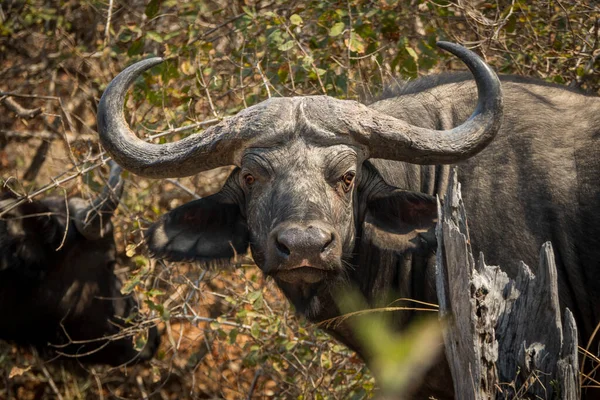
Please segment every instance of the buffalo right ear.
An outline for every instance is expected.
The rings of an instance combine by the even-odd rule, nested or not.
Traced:
[[[173,261],[194,260],[206,262],[215,260],[231,258],[238,254],[246,253],[249,241],[249,234],[245,218],[243,217],[237,204],[218,193],[211,196],[190,202],[174,209],[163,216],[149,228],[146,234],[146,240],[151,253],[156,257]]]
[[[389,186],[376,196],[368,201],[366,213],[363,224],[364,235],[380,248],[392,250],[400,253],[410,251],[423,250],[423,243],[427,243],[430,247],[436,242],[435,229],[437,221],[437,202],[435,198],[426,194],[408,191]]]

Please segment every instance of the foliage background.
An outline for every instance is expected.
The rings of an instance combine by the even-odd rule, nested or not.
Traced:
[[[100,189],[104,158],[96,139],[95,113],[98,100],[109,81],[128,64],[157,54],[168,59],[136,83],[127,101],[129,121],[139,134],[160,143],[201,131],[203,126],[272,96],[326,94],[340,98],[369,99],[377,96],[385,86],[430,73],[463,68],[458,61],[434,48],[437,40],[458,42],[477,51],[499,72],[531,76],[600,93],[600,8],[594,1],[560,0],[435,1],[423,0],[336,1],[114,0],[4,0],[0,5],[0,175],[18,193],[38,196],[92,194]],[[125,174],[128,186],[115,220],[121,257],[120,275],[144,303],[147,315],[164,333],[160,352],[150,365],[113,369],[95,367],[86,372],[54,363],[45,363],[29,351],[0,342],[0,398],[141,398],[370,398],[375,384],[364,365],[348,350],[311,325],[299,320],[270,280],[265,280],[249,258],[241,255],[231,268],[203,270],[192,264],[164,264],[148,259],[142,241],[143,228],[168,209],[218,190],[230,168],[226,167],[186,179],[153,181]],[[33,119],[14,107],[15,102],[27,110],[42,109]]]

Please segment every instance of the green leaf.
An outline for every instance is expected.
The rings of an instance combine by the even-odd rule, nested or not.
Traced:
[[[131,278],[127,281],[125,282],[121,288],[121,294],[126,295],[130,294],[135,288],[137,285],[141,283],[141,276],[137,274]]]
[[[157,311],[160,315],[161,319],[164,321],[168,320],[170,317],[170,312],[165,308],[163,304],[156,303],[150,300],[145,300],[145,302],[151,310]]]
[[[147,37],[152,40],[158,43],[163,43],[163,41],[164,41],[162,37],[158,32],[152,31],[148,31],[146,34]]]
[[[242,10],[243,10],[245,14],[253,19],[256,17],[256,12],[251,8],[247,6],[242,6]]]
[[[260,335],[260,328],[258,323],[254,321],[251,327],[251,336],[256,339],[258,339]]]
[[[402,393],[413,382],[422,378],[427,371],[436,361],[442,340],[442,327],[437,317],[423,318],[411,324],[400,333],[395,330],[390,315],[391,309],[368,309],[367,303],[358,290],[355,289],[341,292],[336,300],[343,313],[350,314],[348,321],[356,336],[356,340],[367,349],[372,358],[369,367],[378,378],[378,384],[381,388],[383,394],[390,393]],[[321,354],[321,365],[326,368],[328,359]]]
[[[236,341],[239,331],[235,328],[231,330],[229,334],[229,343],[231,344],[235,344],[236,342]]]
[[[257,290],[250,293],[249,292],[248,299],[251,303],[255,303],[258,298],[262,296],[262,292],[261,290]]]
[[[166,293],[160,290],[155,288],[146,292],[146,295],[149,297],[153,297],[163,295]]]
[[[144,256],[139,255],[132,258],[136,266],[142,268],[145,274],[145,271],[148,266],[148,259]]]
[[[512,14],[509,18],[507,24],[505,25],[505,29],[507,33],[513,33],[515,30],[517,23],[517,16],[514,14]]]
[[[418,62],[418,55],[415,50],[411,47],[410,46],[406,46],[405,48],[408,53],[415,62],[415,63]]]
[[[290,18],[290,22],[294,25],[302,25],[303,21],[301,17],[299,15],[295,14],[293,14]]]
[[[332,28],[329,31],[329,36],[333,37],[338,36],[343,32],[345,28],[345,24],[343,22],[339,22],[335,24],[334,24]]]
[[[160,4],[162,0],[151,0],[148,4],[145,9],[145,13],[148,18],[152,18],[157,15],[160,8]]]
[[[296,346],[297,342],[293,341],[288,341],[285,343],[285,347],[286,351],[290,351]]]
[[[332,365],[332,361],[329,353],[323,352],[322,354],[321,352],[320,360],[321,366],[326,370],[327,370],[331,369]]]
[[[350,49],[352,51],[358,53],[364,53],[365,49],[365,45],[364,41],[359,35],[352,33],[351,34],[350,40],[346,40],[346,44]]]
[[[145,346],[147,342],[148,336],[147,338],[147,333],[143,332],[140,333],[134,336],[134,346],[137,351],[142,351],[142,350]]]
[[[128,49],[127,54],[131,57],[142,53],[144,45],[144,41],[143,37],[132,42]]]
[[[284,39],[281,31],[277,29],[272,32],[268,35],[268,41],[275,45],[280,45],[283,43]]]
[[[281,51],[287,51],[293,48],[295,44],[296,43],[292,40],[290,40],[278,46],[278,49]]]
[[[289,70],[286,65],[282,64],[279,69],[278,68],[277,75],[278,77],[280,82],[286,82],[287,79],[289,74]]]

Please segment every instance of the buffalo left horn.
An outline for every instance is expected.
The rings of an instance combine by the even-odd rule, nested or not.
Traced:
[[[485,148],[495,137],[501,125],[503,113],[503,102],[500,82],[494,71],[476,54],[460,45],[446,42],[437,42],[439,47],[455,55],[466,64],[474,77],[477,88],[478,98],[477,105],[471,116],[459,126],[448,130],[435,130],[418,127],[354,101],[346,100],[339,100],[324,96],[307,97],[305,103],[304,119],[316,129],[329,133],[349,137],[368,148],[368,157],[409,162],[415,164],[429,165],[434,164],[453,164],[471,157]]]
[[[78,203],[74,208],[74,222],[77,229],[81,234],[89,240],[96,240],[104,236],[111,217],[119,204],[119,200],[123,192],[124,182],[121,177],[121,167],[113,161],[109,161],[110,173],[108,181],[101,194],[98,195],[87,207],[83,207]]]

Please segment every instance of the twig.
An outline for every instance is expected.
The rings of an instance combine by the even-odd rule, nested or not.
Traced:
[[[46,185],[32,193],[21,195],[11,204],[0,211],[0,217],[27,201],[30,201],[34,198],[46,192],[87,173],[105,164],[111,159],[110,157],[102,158],[107,155],[104,151],[97,156],[85,161],[94,163],[88,167],[83,169],[79,169],[86,162],[76,164],[77,173],[73,174],[61,179],[54,179],[52,183]],[[200,126],[209,124],[220,121],[218,119],[212,119],[183,127],[169,130],[149,137],[144,140],[149,141],[155,138],[160,137],[190,129]],[[14,135],[18,135],[17,133],[13,133]]]
[[[91,371],[96,383],[98,390],[99,399],[102,400],[104,400],[103,390],[102,387],[102,383],[99,376],[98,375],[94,368],[91,368]]]
[[[318,81],[323,94],[327,94],[327,92],[319,74],[316,65],[312,56],[310,56],[286,24],[285,28],[287,32],[290,36],[296,43],[299,48],[304,55],[306,57],[311,60],[311,65],[313,69]]]
[[[212,119],[177,128],[173,128],[153,135],[149,135],[146,139],[151,140],[165,136],[182,132],[188,130],[203,126],[210,125],[222,121],[218,118]]]
[[[43,140],[38,147],[34,156],[28,168],[23,176],[23,180],[28,181],[33,181],[37,176],[45,160],[51,145],[51,141]]]
[[[266,89],[268,98],[272,98],[271,93],[269,87],[269,82],[265,75],[264,74],[260,66],[260,62],[261,61],[257,62],[256,66],[261,77],[263,81],[264,85]]]
[[[145,389],[143,383],[142,377],[139,375],[137,375],[136,378],[136,382],[141,393],[143,399],[148,399],[148,394]]]
[[[66,240],[68,236],[69,228],[71,224],[67,223],[64,230],[63,237],[60,244],[59,245],[55,250],[55,251],[59,251],[63,247]],[[64,191],[64,196],[66,215],[66,220],[69,221],[70,219],[70,209],[68,201],[67,191],[63,189]]]
[[[31,119],[37,116],[43,112],[42,108],[38,107],[33,109],[29,109],[25,108],[19,104],[13,99],[7,95],[0,99],[0,103],[4,105],[8,109],[13,112],[19,117],[22,118]]]
[[[33,354],[34,354],[39,366],[47,380],[50,386],[54,392],[58,400],[63,400],[63,398],[58,389],[54,381],[48,371],[42,360],[40,358],[38,353],[36,349],[32,346],[31,349]]]
[[[181,190],[196,199],[202,198],[193,191],[182,184],[176,180],[172,179],[168,178],[170,179],[164,179],[168,182],[174,185]]]
[[[31,139],[40,139],[46,141],[51,141],[57,138],[57,134],[49,130],[33,131],[25,131],[23,132],[11,130],[0,129],[0,137],[4,137],[9,140],[14,141],[25,141]],[[71,134],[67,134],[67,138],[70,143],[77,142],[77,141],[94,140],[97,138],[90,134],[83,134],[75,136]]]
[[[225,320],[220,320],[216,318],[213,318],[187,314],[182,314],[178,315],[173,315],[171,319],[182,319],[186,320],[195,326],[199,322],[216,322],[220,324],[237,328],[246,331],[251,331],[252,327],[248,325]],[[318,344],[314,342],[306,340],[296,338],[297,342],[300,343],[312,346],[317,346]],[[277,333],[277,336],[284,339],[289,339],[289,337],[281,333]],[[272,334],[264,329],[259,329],[259,332],[266,334]]]
[[[240,53],[239,77],[240,85],[242,93],[241,97],[244,107],[244,108],[248,108],[248,106],[246,100],[244,81],[243,75],[244,67],[244,63],[245,45],[246,43],[245,36],[242,36],[242,49]]]
[[[6,92],[0,91],[0,96],[8,96],[24,98],[32,98],[36,99],[53,100],[58,101],[59,99],[58,97],[54,96],[37,95],[31,94],[25,94],[13,92]]]
[[[108,159],[103,159],[100,163],[94,164],[88,167],[78,171],[76,174],[70,175],[62,179],[54,180],[53,179],[53,183],[45,185],[40,189],[30,194],[23,195],[10,205],[3,209],[0,213],[0,217],[15,208],[27,201],[30,201],[34,198],[47,191],[55,188],[99,167],[105,164]],[[94,161],[99,159],[106,154],[105,153],[101,153]]]
[[[218,118],[218,114],[216,110],[212,101],[212,100],[208,86],[205,81],[202,68],[200,64],[198,64],[199,68],[198,67],[199,74],[198,74],[205,92],[212,112],[214,116]]]
[[[250,387],[249,390],[247,398],[249,400],[253,399],[252,398],[253,393],[256,387],[258,380],[258,379],[262,373],[262,368],[258,368],[256,371]]]
[[[104,46],[105,46],[109,43],[110,37],[110,30],[112,15],[113,4],[113,0],[109,0],[108,11],[107,19],[106,24],[105,31]]]

